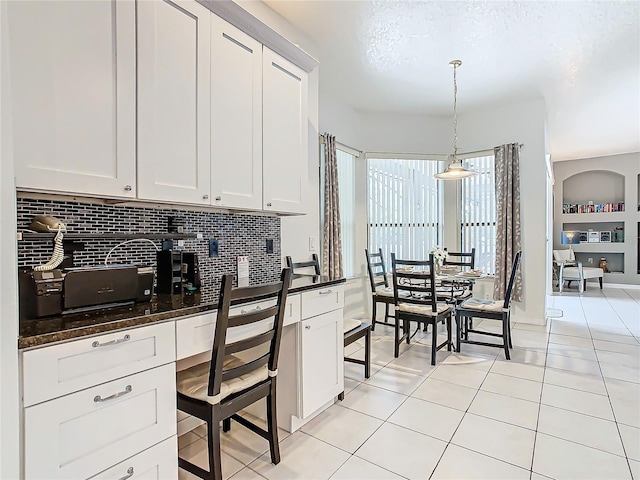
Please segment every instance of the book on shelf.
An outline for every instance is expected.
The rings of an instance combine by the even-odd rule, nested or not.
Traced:
[[[600,213],[621,212],[625,211],[625,202],[604,203],[596,204],[592,202],[585,204],[581,204],[563,203],[563,214],[569,214],[576,213],[580,214],[587,213]]]

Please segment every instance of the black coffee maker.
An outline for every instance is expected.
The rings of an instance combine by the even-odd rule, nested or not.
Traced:
[[[180,294],[184,292],[194,292],[200,290],[201,284],[197,254],[194,252],[178,251],[169,249],[157,252],[157,283],[156,292],[159,294]]]

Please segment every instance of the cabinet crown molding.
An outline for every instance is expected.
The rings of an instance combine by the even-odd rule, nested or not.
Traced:
[[[316,59],[303,50],[231,0],[198,0],[196,1],[212,12],[249,35],[267,47],[304,70],[307,74],[320,64]]]

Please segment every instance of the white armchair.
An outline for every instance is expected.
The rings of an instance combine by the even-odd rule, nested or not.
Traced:
[[[603,287],[603,277],[604,273],[603,269],[595,267],[584,267],[581,262],[575,260],[575,256],[572,249],[564,250],[553,250],[554,261],[559,268],[559,291],[562,293],[564,281],[578,281],[579,292],[582,293],[586,288],[587,279],[594,278],[598,278],[601,290]]]

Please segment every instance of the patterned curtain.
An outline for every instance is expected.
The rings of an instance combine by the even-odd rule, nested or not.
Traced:
[[[327,275],[331,278],[343,278],[342,250],[341,231],[341,223],[339,205],[339,190],[337,161],[335,136],[326,133],[323,135],[324,141],[324,216],[323,239],[322,271],[323,275]]]
[[[515,256],[521,247],[520,194],[519,152],[519,143],[501,145],[494,148],[495,158],[496,224],[496,257],[494,291],[493,296],[495,300],[503,299],[505,294]],[[522,302],[522,277],[520,268],[514,288],[513,300]]]

